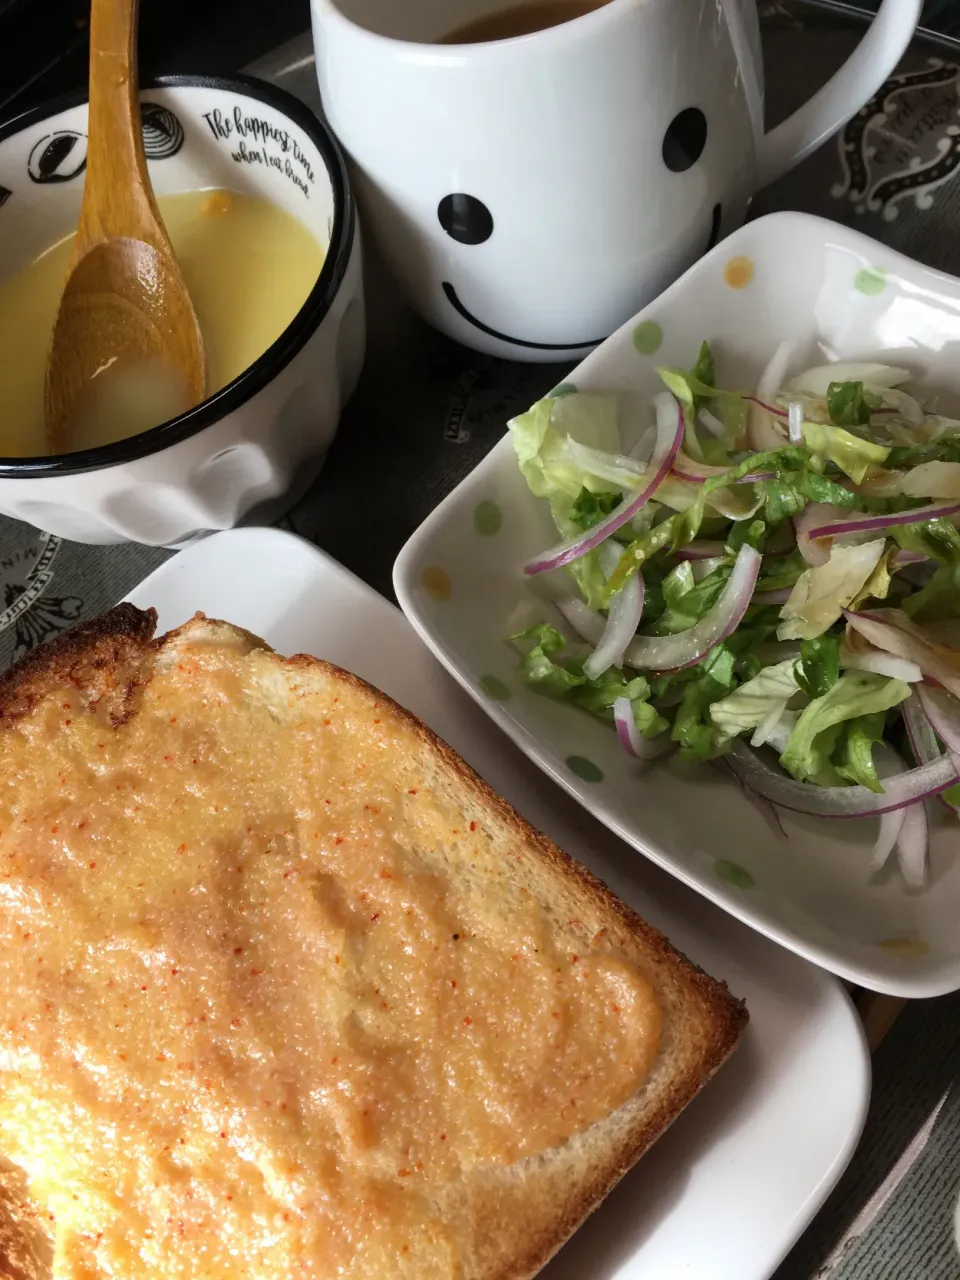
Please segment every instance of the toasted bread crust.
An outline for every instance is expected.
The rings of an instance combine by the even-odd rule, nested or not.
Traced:
[[[519,1196],[521,1222],[502,1222],[502,1194],[497,1171],[481,1171],[466,1178],[458,1217],[476,1245],[476,1263],[468,1272],[476,1280],[528,1280],[545,1264],[718,1069],[735,1046],[748,1018],[744,1004],[674,949],[666,939],[614,895],[598,878],[533,828],[454,751],[415,716],[362,679],[322,659],[300,654],[285,659],[273,654],[273,660],[288,671],[336,682],[373,706],[390,711],[453,786],[467,809],[482,811],[523,855],[525,872],[536,889],[545,896],[560,881],[592,917],[601,917],[613,943],[642,967],[673,1008],[683,1008],[688,1043],[649,1104],[640,1108],[603,1149],[602,1158],[559,1154],[555,1170],[532,1174],[536,1188]],[[79,625],[35,651],[0,678],[0,731],[29,713],[45,695],[64,688],[77,690],[91,708],[117,726],[136,713],[138,693],[150,679],[156,661],[185,643],[240,637],[249,648],[269,648],[254,635],[198,615],[182,627],[154,641],[157,613],[122,604],[98,618]],[[44,1272],[14,1269],[17,1255],[7,1233],[0,1229],[0,1274],[39,1280]],[[483,1244],[494,1236],[503,1243]]]
[[[138,689],[147,677],[153,654],[152,638],[156,628],[157,614],[154,609],[142,611],[129,604],[120,604],[99,617],[79,623],[46,644],[35,649],[0,676],[0,724],[18,719],[30,713],[36,704],[55,689],[75,688],[91,706],[98,705],[114,724],[120,724],[132,714]]]

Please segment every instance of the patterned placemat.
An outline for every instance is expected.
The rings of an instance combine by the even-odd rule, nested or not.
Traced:
[[[506,419],[561,380],[567,366],[523,366],[473,354],[426,327],[403,306],[372,252],[366,262],[370,334],[366,369],[318,481],[282,523],[315,542],[389,598],[392,562],[409,533],[501,437]],[[960,1026],[960,995],[907,1006],[875,1054],[875,1089],[864,1139],[839,1187],[777,1273],[776,1280],[960,1280],[960,1255],[954,1247],[952,1219],[960,1178]],[[752,216],[787,207],[806,210],[852,225],[933,266],[960,273],[960,238],[953,235],[960,199],[960,44],[920,35],[887,85],[841,135],[756,199]],[[120,598],[170,553],[136,546],[94,548],[71,544],[0,517],[0,668],[79,618],[98,612]],[[761,6],[770,122],[775,123],[802,102],[839,66],[861,35],[863,18],[841,8],[787,0]],[[302,37],[258,62],[253,69],[318,106],[309,38]]]
[[[953,1222],[960,1188],[960,993],[932,1000],[907,1003],[874,1055],[873,1093],[863,1137],[849,1168],[817,1217],[776,1273],[773,1280],[960,1280],[960,1259]]]

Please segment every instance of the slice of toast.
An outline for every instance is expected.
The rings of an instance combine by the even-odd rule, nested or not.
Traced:
[[[485,1280],[522,1280],[535,1274],[724,1062],[747,1021],[743,1005],[676,951],[587,871],[531,827],[418,719],[354,675],[313,657],[280,658],[249,632],[201,616],[154,642],[155,614],[123,605],[34,652],[0,679],[0,858],[13,867],[0,902],[0,961],[7,976],[7,1027],[0,1027],[0,1151],[16,1168],[0,1180],[0,1273],[22,1280],[95,1280],[115,1273],[169,1280],[230,1275]],[[34,1216],[25,1222],[23,1170]]]

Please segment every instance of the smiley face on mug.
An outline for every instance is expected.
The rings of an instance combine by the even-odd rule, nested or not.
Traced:
[[[486,203],[476,195],[464,192],[446,194],[437,205],[437,218],[441,228],[454,241],[463,246],[477,246],[488,242],[498,229],[493,214]],[[699,107],[686,107],[675,116],[665,131],[661,150],[664,167],[673,174],[685,172],[698,162],[707,144],[708,126],[706,115]],[[602,337],[548,343],[496,330],[467,308],[451,280],[444,279],[441,283],[443,294],[456,313],[479,331],[502,343],[517,347],[545,351],[565,351],[579,347],[590,348],[602,341]],[[712,206],[709,227],[704,236],[703,252],[709,251],[719,239],[723,204],[719,201]]]

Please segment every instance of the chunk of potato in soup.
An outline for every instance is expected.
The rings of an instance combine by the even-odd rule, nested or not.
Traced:
[[[282,333],[305,302],[322,269],[326,251],[303,223],[285,210],[261,198],[223,190],[208,190],[159,197],[159,206],[201,325],[207,361],[207,395],[220,390],[256,361]],[[36,456],[51,453],[44,422],[44,377],[52,334],[74,239],[70,234],[0,284],[0,405],[0,456]],[[106,370],[96,394],[89,397],[70,430],[69,449],[75,451],[120,440],[168,420],[185,409],[183,388],[176,373],[149,363],[119,371]]]

